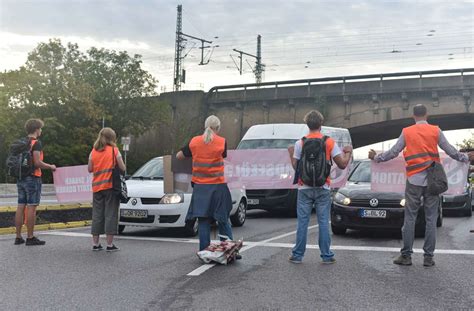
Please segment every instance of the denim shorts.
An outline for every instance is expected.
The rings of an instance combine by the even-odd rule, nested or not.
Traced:
[[[18,204],[25,205],[39,205],[41,196],[42,184],[41,177],[28,176],[23,179],[17,182],[18,198]]]

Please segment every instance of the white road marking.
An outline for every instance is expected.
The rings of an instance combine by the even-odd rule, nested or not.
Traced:
[[[243,241],[245,246],[240,250],[240,254],[241,253],[258,246],[263,245],[272,241],[276,240],[292,235],[296,233],[296,231],[292,231],[292,232],[287,233],[271,238],[258,242],[247,242]],[[208,270],[214,267],[216,264],[205,264],[198,268],[187,274],[189,276],[198,276],[202,274]],[[318,227],[318,225],[308,226],[308,231],[317,227]]]
[[[288,236],[296,233],[296,231],[292,231],[278,236],[261,241],[250,241],[244,242],[245,245],[240,252],[244,252],[258,246],[264,247],[283,248],[293,248],[294,244],[292,243],[281,243],[271,242]],[[352,251],[390,252],[399,253],[401,248],[391,247],[354,246],[339,245],[332,245],[331,250]],[[152,237],[126,236],[116,236],[116,239],[123,240],[156,241],[157,242],[182,243],[199,244],[199,239],[156,238]],[[49,231],[40,234],[43,235],[51,235],[58,236],[79,237],[90,238],[91,234],[65,231]],[[435,254],[468,255],[474,255],[474,250],[456,249],[436,249]],[[213,264],[205,264],[187,275],[200,275],[214,266]],[[318,245],[312,244],[308,244],[307,249],[318,249]],[[423,249],[413,249],[414,253],[424,253]],[[317,225],[309,227],[309,229],[313,229],[317,227]]]

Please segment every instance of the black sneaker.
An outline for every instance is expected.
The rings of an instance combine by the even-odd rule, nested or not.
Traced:
[[[113,244],[112,246],[107,246],[106,249],[107,252],[115,252],[121,250]]]
[[[45,245],[46,243],[47,242],[37,239],[39,238],[33,237],[31,238],[27,238],[26,240],[26,244],[24,245],[28,246]]]
[[[20,237],[21,238],[15,238],[14,246],[15,245],[20,245],[26,242],[25,241],[24,239]]]
[[[433,257],[430,256],[426,256],[424,257],[423,266],[428,267],[430,267],[435,265],[435,261],[434,263]]]
[[[92,249],[94,251],[99,251],[103,250],[103,248],[101,244],[100,244],[96,246],[94,245]]]
[[[242,259],[242,255],[239,253],[238,252],[235,256],[236,261],[237,260],[241,260]]]
[[[407,266],[412,265],[412,261],[411,256],[407,256],[401,255],[400,256],[396,258],[393,262],[394,264]]]

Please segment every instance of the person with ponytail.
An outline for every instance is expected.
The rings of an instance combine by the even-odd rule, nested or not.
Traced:
[[[187,158],[192,158],[192,179],[193,193],[189,210],[187,217],[188,220],[197,219],[199,223],[199,235],[200,243],[199,250],[203,250],[210,245],[210,230],[212,222],[217,221],[220,235],[233,239],[231,227],[229,221],[229,215],[232,208],[232,202],[231,195],[224,176],[224,160],[227,156],[227,147],[226,140],[222,137],[218,135],[221,125],[219,118],[211,114],[205,121],[204,125],[205,129],[203,134],[192,138],[190,142],[177,153],[176,157],[180,160]]]
[[[121,171],[125,172],[125,165],[121,155],[116,145],[116,134],[113,129],[106,127],[100,131],[97,139],[94,144],[93,149],[89,156],[88,169],[90,173],[93,173],[92,185],[93,195],[93,204],[91,233],[93,238],[93,245],[92,250],[97,251],[104,250],[99,241],[100,234],[106,234],[107,245],[106,252],[114,252],[120,249],[113,244],[113,237],[117,234],[118,224],[119,199],[112,189],[112,171],[117,164]]]

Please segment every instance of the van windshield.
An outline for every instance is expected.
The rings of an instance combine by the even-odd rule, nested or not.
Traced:
[[[254,140],[245,140],[241,141],[237,148],[237,149],[241,150],[250,149],[286,149],[290,146],[294,145],[296,141],[297,140],[289,139],[256,139]]]

